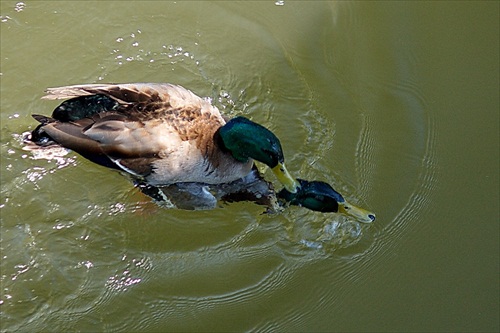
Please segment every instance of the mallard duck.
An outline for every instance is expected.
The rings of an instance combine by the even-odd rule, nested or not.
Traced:
[[[67,99],[54,110],[51,117],[40,115],[32,115],[40,124],[32,131],[30,140],[39,147],[58,145],[72,150],[93,162],[106,167],[117,169],[128,174],[142,191],[157,201],[175,201],[175,206],[188,209],[213,208],[218,199],[229,201],[251,200],[268,206],[276,198],[272,185],[263,179],[254,166],[254,160],[268,165],[289,194],[300,193],[293,202],[297,203],[307,191],[314,192],[315,188],[300,191],[301,184],[290,175],[285,166],[283,151],[279,139],[268,129],[244,117],[239,116],[227,121],[223,118],[218,109],[207,100],[178,85],[153,83],[136,83],[132,84],[91,84],[49,88],[43,99]]]
[[[316,211],[325,212],[339,212],[356,218],[359,222],[370,223],[375,220],[375,214],[372,213],[366,210],[355,206],[346,201],[341,194],[336,191],[327,183],[320,181],[308,181],[301,179],[297,179],[301,187],[294,193],[290,192],[284,187],[277,195],[277,197],[283,199],[291,205],[301,206]]]
[[[282,147],[277,137],[266,128],[244,117],[237,117],[226,122],[217,108],[185,88],[176,85],[151,83],[147,84],[94,84],[49,88],[43,99],[69,99],[56,108],[51,117],[32,115],[40,124],[33,134],[32,140],[39,143],[51,141],[74,151],[95,163],[124,171],[148,184],[157,186],[181,183],[199,183],[216,184],[227,183],[241,178],[250,173],[254,159],[268,165],[289,191],[295,192],[299,184],[290,175],[285,167]]]
[[[368,211],[348,203],[341,194],[336,191],[327,183],[320,181],[309,181],[297,179],[300,185],[295,194],[284,188],[276,194],[271,183],[264,180],[255,167],[249,174],[241,179],[211,188],[210,197],[199,193],[204,191],[204,187],[197,186],[192,184],[174,185],[163,187],[158,187],[145,184],[139,185],[143,193],[147,194],[160,205],[171,205],[178,208],[191,209],[206,207],[211,208],[216,203],[215,198],[227,202],[250,201],[267,207],[269,212],[288,205],[293,205],[324,213],[342,213],[353,217],[358,221],[364,223],[372,223],[375,219],[375,215]]]

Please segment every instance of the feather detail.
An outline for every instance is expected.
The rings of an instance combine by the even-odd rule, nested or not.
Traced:
[[[99,164],[120,169],[153,185],[166,185],[181,182],[196,182],[212,184],[226,183],[243,177],[249,173],[253,162],[242,163],[235,160],[230,153],[220,148],[215,139],[217,130],[226,123],[219,110],[208,101],[177,85],[152,83],[138,83],[136,84],[91,84],[49,88],[42,98],[50,100],[69,99],[55,109],[52,118],[41,116],[34,118],[42,123],[40,129],[58,143]]]

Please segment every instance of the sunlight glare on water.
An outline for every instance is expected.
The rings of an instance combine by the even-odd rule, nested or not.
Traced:
[[[441,62],[433,39],[458,40],[456,46],[482,42],[472,34],[463,40],[454,31],[472,12],[468,4],[460,4],[449,14],[438,4],[279,1],[259,2],[95,2],[1,2],[1,200],[1,331],[302,331],[495,330],[493,292],[481,294],[483,287],[493,285],[487,258],[495,229],[485,222],[480,228],[464,221],[491,221],[491,215],[457,209],[470,189],[457,188],[457,179],[466,184],[467,178],[457,173],[461,165],[469,166],[463,137],[454,122],[471,114],[469,109],[446,110],[435,87],[450,86],[449,73],[460,72],[466,65],[442,73],[436,69],[462,57]],[[76,84],[111,82],[168,82],[181,85],[208,99],[230,118],[241,114],[271,129],[281,140],[288,170],[298,178],[328,182],[350,202],[376,212],[377,221],[365,225],[343,215],[314,212],[294,206],[270,215],[263,208],[249,202],[225,204],[211,211],[185,211],[158,207],[119,173],[96,165],[74,153],[63,151],[47,156],[23,149],[23,133],[37,126],[31,114],[49,115],[59,102],[40,100],[45,88]],[[488,177],[488,184],[474,195],[497,200],[498,177],[488,170],[498,170],[495,152],[477,156],[491,162],[479,163],[477,177]],[[481,143],[490,140],[491,115],[497,115],[498,105],[479,107],[490,112],[473,120],[484,121]],[[488,42],[490,27],[485,7],[474,7],[483,25],[475,26]],[[468,47],[460,53],[490,69],[489,58],[473,58]],[[271,171],[258,164],[264,176],[280,189]],[[485,246],[480,260],[463,254],[479,250]],[[486,92],[497,84],[498,76],[478,91]],[[466,93],[457,88],[453,101]],[[499,98],[480,98],[494,104]],[[484,144],[485,152],[496,147]],[[451,253],[462,254],[459,261]]]
[[[138,194],[127,181],[111,171],[102,169],[73,154],[51,163],[42,162],[23,171],[24,176],[38,191],[47,193],[48,186],[66,187],[65,196],[50,197],[52,208],[43,213],[47,195],[31,199],[47,221],[33,235],[31,223],[25,225],[33,239],[33,256],[18,268],[17,276],[34,272],[45,263],[38,258],[41,251],[47,263],[57,260],[59,264],[38,278],[41,284],[46,275],[59,275],[67,289],[86,290],[84,298],[93,302],[83,309],[78,297],[73,297],[64,315],[52,315],[40,326],[33,326],[39,319],[20,324],[19,329],[46,328],[52,325],[69,330],[89,323],[87,319],[101,313],[118,318],[130,303],[141,301],[142,293],[160,289],[163,296],[147,301],[152,320],[132,320],[110,324],[110,329],[139,328],[143,326],[154,328],[166,318],[176,318],[171,327],[181,327],[187,309],[201,319],[209,319],[212,313],[230,311],[236,315],[250,302],[256,308],[271,295],[275,298],[296,279],[295,275],[313,258],[320,261],[337,251],[340,259],[343,250],[347,258],[382,245],[377,238],[391,230],[399,230],[407,219],[404,215],[394,220],[383,212],[375,228],[380,235],[373,238],[371,229],[343,216],[318,214],[293,207],[282,215],[251,218],[251,212],[260,214],[261,209],[247,205],[231,205],[224,208],[225,212],[193,213],[178,211],[163,212]],[[228,54],[214,53],[208,38],[226,38],[227,33],[218,35],[209,30],[194,30],[183,39],[156,39],[152,27],[160,16],[135,27],[133,23],[123,31],[100,37],[99,46],[103,54],[89,72],[94,74],[91,81],[147,81],[161,67],[165,73],[155,78],[184,84],[203,96],[207,96],[228,115],[243,113],[268,126],[280,136],[292,169],[306,179],[317,178],[331,183],[351,200],[363,206],[367,194],[374,191],[373,179],[385,156],[383,138],[377,130],[382,124],[360,97],[375,87],[359,87],[331,82],[327,92],[321,81],[311,81],[310,75],[317,69],[309,67],[321,60],[321,55],[308,52],[317,49],[318,40],[305,43],[306,55],[291,62],[292,55],[302,52],[286,35],[264,36],[270,49],[248,50],[245,60],[249,71],[235,73],[238,66]],[[340,108],[330,109],[329,105],[335,91],[344,91],[357,98],[349,116],[343,117]],[[264,79],[261,73],[271,69],[277,78],[283,77],[288,83],[285,89]],[[415,163],[421,156],[410,156],[408,160],[399,160],[399,170],[418,169],[422,166]],[[328,27],[336,34],[327,15],[311,10],[318,26]],[[382,84],[391,96],[399,86],[398,75],[408,75],[396,72],[391,80]],[[291,321],[300,320],[302,308],[281,309]],[[244,25],[235,29],[246,35],[246,39],[258,41],[261,37]],[[313,307],[330,302],[334,294],[323,292],[319,305],[312,299],[303,301]],[[44,301],[54,297],[50,293],[26,299],[43,308]],[[332,70],[342,76],[347,65],[335,58]],[[224,10],[226,16],[243,18],[245,14],[236,7]],[[293,114],[301,109],[297,124],[289,124],[286,113]],[[419,193],[414,180],[409,179],[408,194]],[[109,308],[125,292],[129,302]],[[426,119],[411,119],[407,126],[420,126]],[[66,248],[64,257],[49,248]],[[400,212],[418,211],[419,207],[403,207]],[[346,277],[342,273],[332,276],[332,283]],[[335,43],[324,51],[333,58]],[[37,155],[25,160],[27,165],[36,163]],[[408,140],[408,152],[419,141]],[[264,29],[273,22],[263,17]],[[86,273],[76,279],[67,279],[80,272]],[[50,85],[63,83],[57,76]],[[76,315],[72,321],[64,321],[69,314]],[[249,209],[249,213],[241,213],[239,206]],[[108,255],[102,258],[101,250],[107,249]],[[49,112],[50,105],[38,104]],[[163,280],[169,283],[165,286],[156,285]],[[46,233],[56,240],[49,243]],[[337,131],[350,127],[350,133]],[[278,38],[286,40],[288,50]],[[339,138],[346,146],[338,147]],[[288,13],[274,13],[278,18]],[[349,27],[357,22],[345,22]],[[353,156],[342,160],[339,156]],[[400,122],[408,121],[401,115]],[[202,217],[204,222],[193,222]],[[56,239],[65,240],[61,245]]]

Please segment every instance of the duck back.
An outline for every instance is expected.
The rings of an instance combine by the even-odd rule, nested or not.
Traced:
[[[136,84],[96,84],[49,88],[44,99],[67,99],[56,108],[51,117],[33,115],[41,123],[33,133],[34,141],[50,140],[62,146],[73,150],[92,161],[107,167],[120,169],[153,185],[163,185],[181,182],[223,183],[235,180],[245,176],[250,172],[252,161],[242,163],[237,161],[217,143],[217,130],[226,123],[218,109],[185,88],[171,84],[140,83]]]

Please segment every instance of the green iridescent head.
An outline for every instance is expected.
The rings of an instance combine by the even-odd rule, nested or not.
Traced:
[[[279,180],[289,192],[295,193],[299,185],[295,179],[291,177],[286,168],[284,162],[284,157],[280,141],[270,130],[246,118],[240,116],[232,119],[220,128],[218,132],[225,148],[230,151],[233,157],[240,162],[245,162],[251,159],[261,162],[269,166],[275,174]]]
[[[339,212],[353,217],[358,221],[364,223],[372,223],[375,219],[375,215],[368,211],[350,204],[336,191],[327,183],[319,181],[308,181],[300,179],[297,179],[301,185],[299,190],[295,193],[292,193],[284,189],[278,193],[278,197],[288,202],[292,205],[301,206],[315,211],[326,212]]]

